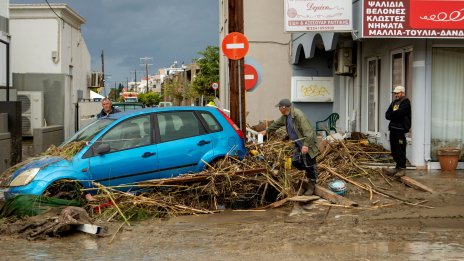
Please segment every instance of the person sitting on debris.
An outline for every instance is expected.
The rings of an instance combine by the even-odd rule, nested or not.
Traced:
[[[101,102],[102,106],[102,110],[97,114],[97,118],[100,118],[112,114],[116,113],[121,112],[121,111],[113,106],[111,100],[107,98],[103,98]]]
[[[309,180],[309,182],[304,195],[312,195],[314,192],[317,180],[316,157],[318,153],[318,149],[316,143],[316,134],[311,124],[302,111],[296,108],[293,108],[289,99],[282,99],[276,106],[282,114],[282,116],[272,123],[266,130],[259,132],[261,134],[265,135],[274,132],[281,127],[286,127],[287,134],[291,140],[295,141],[295,152],[293,156],[292,163],[297,169],[306,171],[306,175]]]

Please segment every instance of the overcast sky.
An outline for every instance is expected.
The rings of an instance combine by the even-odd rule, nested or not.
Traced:
[[[120,82],[128,80],[133,81],[134,77],[133,70],[137,68],[137,78],[145,73],[144,66],[140,65],[140,58],[147,57],[154,58],[148,62],[154,65],[149,67],[150,74],[154,73],[158,68],[167,67],[177,60],[180,65],[183,61],[186,65],[194,58],[200,57],[198,52],[203,50],[209,45],[219,45],[218,26],[218,0],[48,0],[49,4],[58,3],[65,3],[86,19],[86,23],[82,27],[82,32],[91,56],[93,70],[99,70],[101,66],[100,58],[101,50],[104,49],[105,59],[105,74],[110,74],[112,78],[107,80],[114,86],[114,82]],[[10,0],[10,4],[46,4],[46,0]]]

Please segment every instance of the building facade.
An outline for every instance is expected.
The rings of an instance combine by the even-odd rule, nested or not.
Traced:
[[[9,11],[8,7],[9,1],[1,1],[0,4],[0,69],[0,101],[5,101],[7,97],[6,92],[7,87],[11,86],[11,82],[7,82],[7,80],[11,80],[11,75],[9,57],[10,48],[9,25]]]
[[[90,99],[90,78],[91,72],[90,55],[81,32],[81,27],[86,20],[66,4],[54,4],[50,7],[46,4],[17,4],[9,6],[10,14],[11,54],[11,65],[13,76],[13,87],[18,91],[29,91],[42,92],[46,105],[44,109],[44,122],[48,125],[63,125],[65,129],[65,139],[75,132],[75,105],[80,99]]]
[[[464,1],[375,0],[371,1],[347,0],[285,0],[281,1],[244,1],[244,32],[250,43],[250,50],[244,60],[256,62],[262,68],[261,83],[246,96],[247,122],[252,125],[259,119],[274,119],[279,113],[272,107],[281,97],[290,97],[294,106],[302,109],[312,123],[324,119],[332,113],[338,113],[340,117],[337,126],[339,132],[348,134],[356,130],[367,134],[370,140],[389,148],[389,131],[385,113],[393,98],[392,91],[395,86],[402,85],[406,87],[406,95],[412,102],[412,129],[407,135],[407,157],[412,166],[431,169],[440,168],[436,152],[442,147],[464,148],[464,80],[462,72],[464,57]],[[227,33],[228,2],[220,0],[220,25],[221,41]],[[221,60],[221,98],[227,102],[227,57]],[[464,168],[464,157],[462,153],[458,168]],[[290,37],[290,46],[284,45],[286,36]]]
[[[281,0],[255,0],[251,1],[243,1],[244,30],[244,34],[247,38],[249,43],[249,49],[247,54],[244,59],[245,66],[252,66],[257,73],[253,76],[245,71],[245,78],[257,77],[256,84],[248,89],[245,96],[246,104],[246,122],[252,125],[256,124],[262,120],[272,120],[278,117],[280,113],[274,106],[280,98],[290,98],[290,90],[291,68],[289,64],[290,46],[291,34],[284,32],[283,23],[283,17],[284,7]],[[221,101],[226,109],[230,109],[228,89],[229,87],[228,64],[228,58],[222,54],[222,49],[220,52],[220,74],[219,95]],[[219,1],[220,41],[229,33],[228,28],[228,0]]]

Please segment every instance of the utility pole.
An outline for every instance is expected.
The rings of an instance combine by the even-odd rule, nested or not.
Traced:
[[[104,52],[102,48],[101,53],[101,65],[102,73],[101,78],[99,83],[100,87],[106,88],[105,87],[105,81],[104,64]]]
[[[134,73],[134,89],[135,89],[137,81],[137,71],[135,68],[132,72],[131,70],[131,73]],[[128,91],[130,91],[129,88],[128,86]]]
[[[243,133],[246,133],[246,116],[244,79],[243,75],[244,75],[243,67],[244,63],[244,58],[237,60],[233,60],[229,59],[229,69],[230,99],[230,116],[233,121],[239,125]],[[228,0],[228,15],[229,13],[228,22],[228,33],[238,32],[243,34],[244,30],[243,7],[243,0]]]
[[[140,58],[141,62],[143,60],[144,62],[145,63],[140,65],[145,65],[146,75],[146,93],[148,93],[148,81],[149,83],[148,74],[148,66],[154,65],[152,64],[148,64],[148,60],[153,60],[153,58],[151,57],[143,57],[145,58]]]

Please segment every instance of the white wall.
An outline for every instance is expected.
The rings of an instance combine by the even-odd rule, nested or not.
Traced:
[[[9,0],[0,0],[0,16],[2,16],[8,18],[9,16],[8,12]]]
[[[58,37],[59,33],[59,23],[57,19],[15,19],[11,18],[10,23],[12,68],[12,72],[17,73],[39,73],[43,72],[52,73],[62,73],[60,64],[54,63],[52,59],[52,51],[58,51],[59,41]]]

